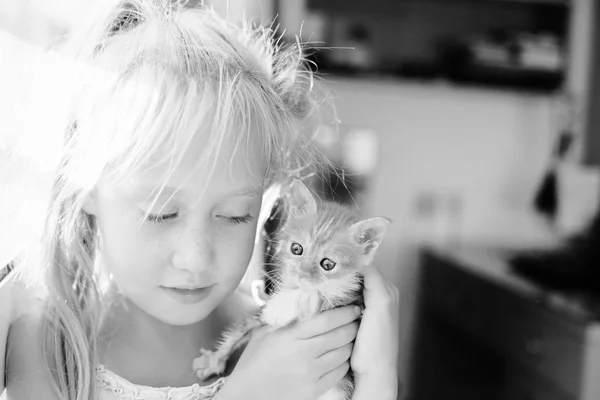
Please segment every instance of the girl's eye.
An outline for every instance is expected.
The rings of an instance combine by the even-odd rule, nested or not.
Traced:
[[[162,223],[177,218],[179,214],[178,212],[173,212],[175,213],[162,214],[152,215],[154,214],[149,214],[146,216],[146,220],[150,222],[157,223]]]
[[[325,258],[321,260],[320,265],[325,271],[331,271],[336,266],[336,262],[333,261],[327,258]]]
[[[297,255],[302,255],[303,253],[303,248],[300,244],[296,243],[292,243],[291,248],[291,250],[292,254]]]
[[[243,216],[221,217],[228,223],[235,225],[240,224],[245,224],[249,223],[253,221],[253,217],[249,214],[247,214]]]

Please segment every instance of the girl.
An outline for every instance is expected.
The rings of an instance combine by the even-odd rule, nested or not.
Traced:
[[[317,105],[311,75],[298,52],[274,47],[269,31],[231,26],[206,8],[191,9],[157,0],[101,0],[62,46],[63,54],[80,67],[77,79],[79,91],[74,94],[39,256],[27,258],[0,286],[0,338],[8,344],[0,347],[8,399],[206,399],[314,399],[335,385],[352,366],[356,382],[355,399],[396,399],[398,293],[374,268],[365,274],[366,307],[359,330],[356,320],[361,312],[351,307],[339,308],[319,315],[310,321],[271,332],[258,331],[242,354],[228,366],[227,377],[198,383],[191,366],[199,348],[214,348],[223,328],[255,311],[247,297],[237,290],[252,256],[265,187],[288,177],[314,159],[308,126]]]

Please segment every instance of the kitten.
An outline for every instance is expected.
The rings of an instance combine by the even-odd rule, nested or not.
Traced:
[[[215,374],[223,374],[228,357],[250,340],[252,330],[263,325],[276,329],[298,321],[304,321],[323,311],[346,305],[355,304],[363,305],[363,281],[361,271],[370,265],[377,249],[384,238],[389,220],[379,217],[362,220],[348,207],[336,203],[317,200],[300,180],[294,180],[290,186],[287,201],[288,211],[286,221],[276,235],[277,246],[274,257],[276,261],[275,291],[258,313],[225,333],[216,351],[201,349],[201,356],[194,360],[193,367],[201,381]],[[353,375],[350,371],[337,387],[322,396],[321,400],[347,400],[353,396]]]

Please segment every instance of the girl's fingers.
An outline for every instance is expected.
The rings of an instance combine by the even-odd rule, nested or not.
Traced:
[[[331,371],[340,366],[345,362],[349,360],[351,356],[353,347],[353,343],[351,342],[339,348],[330,351],[324,354],[317,359],[317,361],[323,370],[327,371]]]
[[[389,282],[374,265],[370,265],[363,273],[364,279],[364,294],[365,304],[368,308],[369,303],[373,303],[380,304],[380,302],[385,303],[397,303],[399,299],[399,292],[396,286]]]
[[[314,338],[315,344],[316,355],[320,357],[331,351],[342,347],[354,341],[357,335],[359,327],[358,322],[352,322],[348,324],[326,333],[318,337]]]
[[[349,371],[350,365],[348,361],[347,361],[333,370],[323,375],[319,380],[318,384],[321,392],[324,392],[329,389],[336,385]]]
[[[296,337],[299,339],[308,339],[325,334],[326,333],[348,324],[355,320],[360,316],[361,310],[359,306],[345,306],[320,313],[308,321],[297,324],[294,328]]]
[[[375,265],[370,265],[363,270],[364,282],[364,290],[368,292],[375,292],[385,290],[387,283],[385,279],[381,273]]]
[[[269,332],[269,327],[265,325],[259,327],[252,330],[251,335],[252,339],[254,340],[258,340],[266,336]]]

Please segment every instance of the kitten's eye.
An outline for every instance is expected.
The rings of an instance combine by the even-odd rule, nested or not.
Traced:
[[[333,261],[327,258],[325,258],[321,260],[320,265],[325,271],[331,271],[336,266],[336,262]]]
[[[291,248],[291,250],[292,254],[297,255],[302,255],[303,253],[303,248],[300,244],[296,243],[292,243]]]

